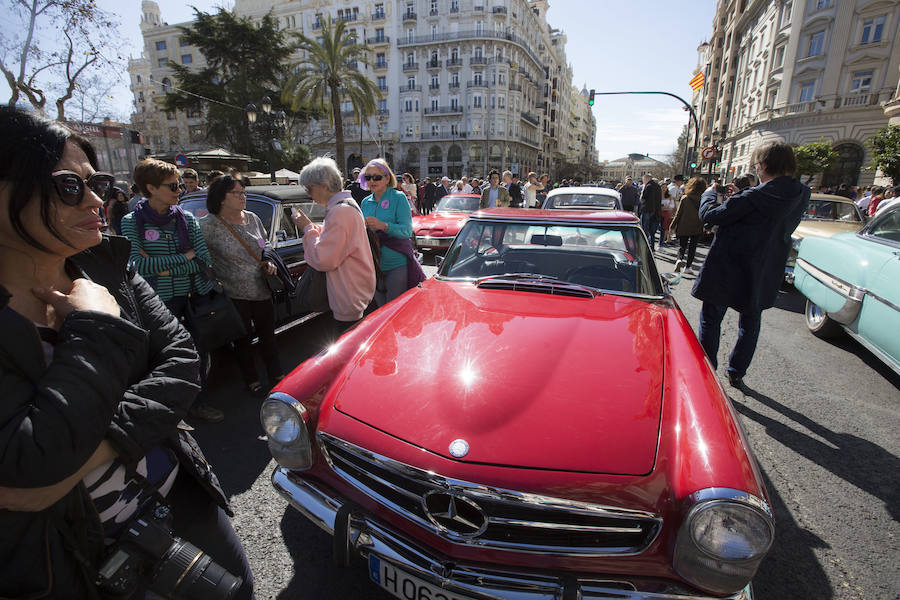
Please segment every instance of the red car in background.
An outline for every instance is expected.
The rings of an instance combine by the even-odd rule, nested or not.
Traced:
[[[449,247],[469,215],[480,208],[480,195],[474,194],[448,194],[442,198],[432,212],[427,215],[413,217],[413,231],[417,248],[427,250],[445,250]]]
[[[446,600],[485,599],[751,599],[751,580],[773,541],[774,521],[761,475],[734,410],[689,325],[668,290],[674,276],[660,277],[635,215],[618,211],[489,209],[472,214],[449,249],[437,275],[368,316],[325,351],[301,364],[275,388],[261,408],[261,420],[277,463],[272,483],[289,504],[334,537],[335,560],[343,566],[362,555],[372,583],[399,598]]]

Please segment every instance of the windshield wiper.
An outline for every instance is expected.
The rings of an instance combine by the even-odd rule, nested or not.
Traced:
[[[504,273],[482,277],[476,280],[476,285],[492,279],[532,279],[540,281],[545,280],[558,283],[567,287],[579,289],[591,293],[592,296],[604,295],[607,291],[577,283],[562,280],[558,277],[554,276],[530,273]]]
[[[531,273],[523,273],[505,273],[486,276],[478,279],[478,282],[489,279],[502,278],[521,279],[536,279],[559,280],[559,278],[554,276]]]

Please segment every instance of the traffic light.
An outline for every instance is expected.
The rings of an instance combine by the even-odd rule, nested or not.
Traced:
[[[591,89],[589,93],[589,98],[588,102],[589,106],[593,106],[595,101],[595,90]]]

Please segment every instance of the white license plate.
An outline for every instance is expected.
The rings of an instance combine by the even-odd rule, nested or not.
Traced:
[[[369,573],[372,581],[395,597],[405,600],[469,600],[468,597],[456,595],[406,573],[380,557],[369,554]]]

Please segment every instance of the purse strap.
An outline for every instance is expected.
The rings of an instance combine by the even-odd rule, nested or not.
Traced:
[[[264,267],[264,263],[258,258],[256,256],[249,246],[226,220],[222,219],[217,213],[215,216],[221,223],[225,225],[237,240],[245,249],[251,256],[259,265],[260,267]]]

